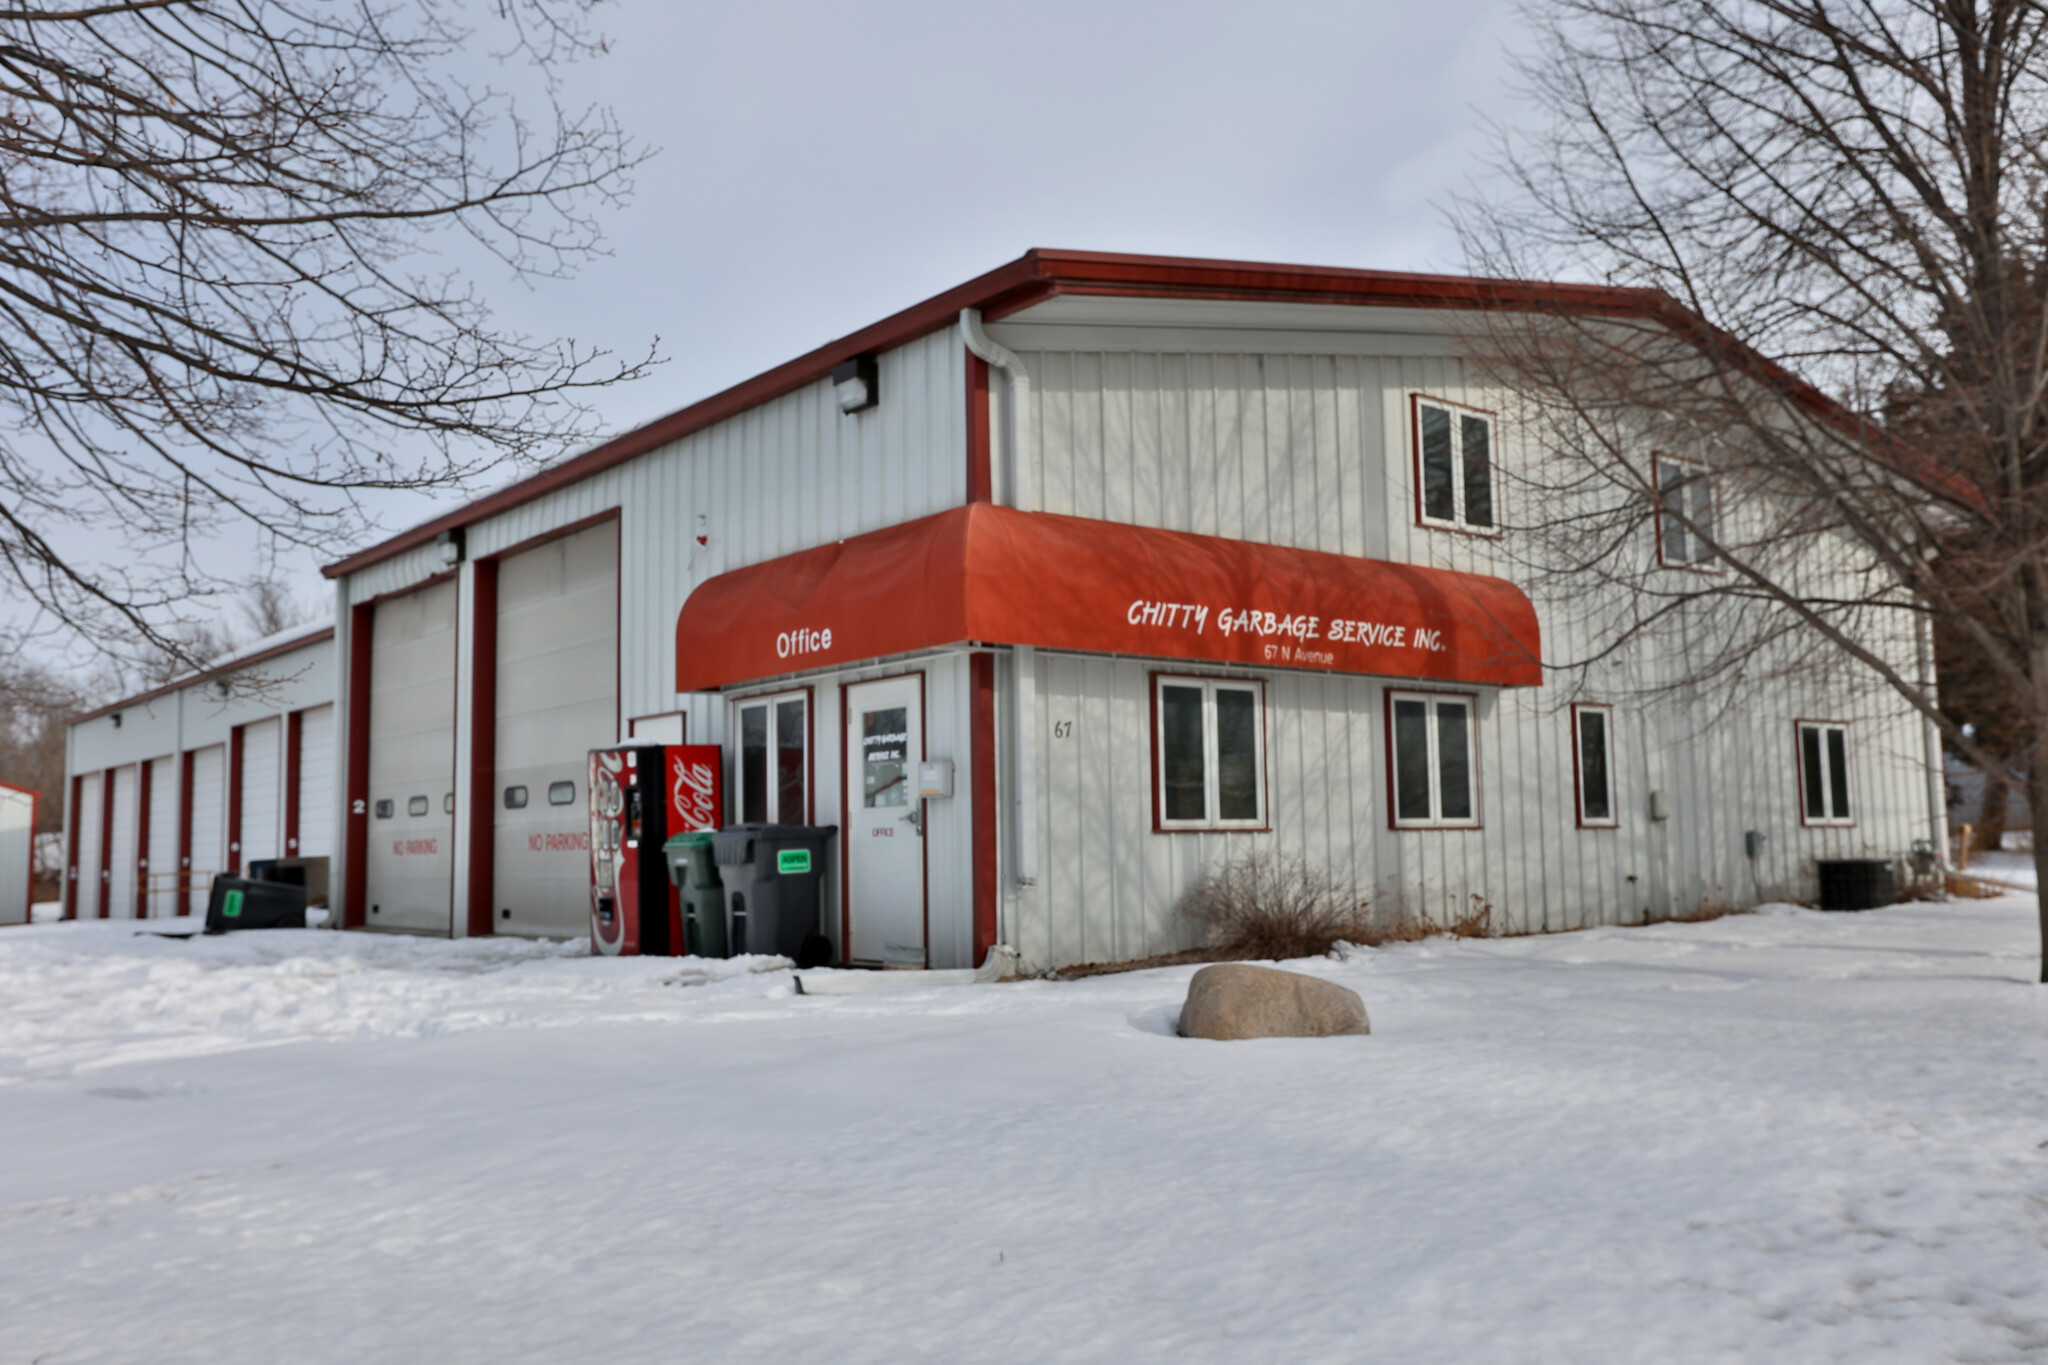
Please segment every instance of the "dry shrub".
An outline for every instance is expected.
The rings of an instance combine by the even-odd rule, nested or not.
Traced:
[[[1231,956],[1280,960],[1328,954],[1340,944],[1371,946],[1447,934],[1459,937],[1491,937],[1493,907],[1475,895],[1469,912],[1448,923],[1434,923],[1393,908],[1379,911],[1355,886],[1300,856],[1260,851],[1212,869],[1183,896],[1177,911],[1199,925],[1208,948]]]

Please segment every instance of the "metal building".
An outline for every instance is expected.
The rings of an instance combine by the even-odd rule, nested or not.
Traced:
[[[1892,856],[1945,835],[1931,733],[1881,690],[1778,691],[1739,711],[1633,699],[1684,665],[1640,650],[1565,698],[1536,662],[1571,643],[1572,619],[1504,579],[1497,513],[1521,440],[1459,363],[1451,326],[1460,310],[1514,305],[1498,282],[1254,264],[1038,252],[336,565],[337,627],[266,644],[215,672],[81,717],[71,732],[66,914],[128,916],[197,907],[212,873],[268,857],[332,857],[336,898],[348,926],[443,934],[582,934],[587,908],[586,751],[621,737],[724,745],[729,819],[839,825],[826,928],[847,960],[970,964],[1004,941],[1037,966],[1146,956],[1189,943],[1173,905],[1206,868],[1258,848],[1300,855],[1412,914],[1449,919],[1486,904],[1506,929],[1555,930],[1812,893],[1817,856]],[[1557,289],[1567,307],[1614,307],[1616,290]],[[1900,638],[1895,662],[1924,672],[1926,641]]]
[[[1684,663],[1637,653],[1574,699],[1547,683],[1537,660],[1570,624],[1503,577],[1497,513],[1521,439],[1459,362],[1450,324],[1462,309],[1514,307],[1513,287],[1489,281],[1272,265],[1039,251],[330,567],[338,595],[339,902],[347,925],[452,934],[584,932],[586,750],[624,736],[724,745],[730,818],[839,826],[826,928],[845,960],[970,965],[1004,941],[1036,967],[1140,957],[1189,945],[1174,904],[1207,867],[1258,848],[1299,854],[1414,914],[1445,918],[1484,903],[1504,928],[1548,931],[1812,893],[1817,856],[1896,856],[1944,833],[1930,732],[1895,700],[1869,689],[1811,695],[1789,685],[1740,713],[1628,700]],[[108,870],[142,836],[111,816],[127,787],[73,781],[77,858]],[[1617,290],[1559,286],[1550,301],[1591,311],[1617,306]],[[1894,641],[1899,666],[1924,671],[1924,640]]]
[[[160,918],[203,913],[212,877],[224,872],[242,874],[253,860],[330,858],[338,822],[333,627],[326,625],[289,631],[251,646],[204,672],[108,705],[70,721],[67,738],[68,781],[63,915],[70,918]]]
[[[29,923],[33,894],[35,828],[40,796],[32,790],[0,781],[0,925]]]

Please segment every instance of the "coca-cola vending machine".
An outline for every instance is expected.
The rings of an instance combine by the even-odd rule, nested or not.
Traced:
[[[669,882],[662,846],[674,833],[717,829],[722,811],[721,752],[718,745],[634,744],[590,752],[591,931],[594,950],[603,955],[679,955],[684,951],[679,892]]]

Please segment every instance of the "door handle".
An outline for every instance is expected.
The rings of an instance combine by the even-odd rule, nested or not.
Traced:
[[[923,804],[921,800],[916,804],[911,813],[899,818],[900,822],[912,823],[918,836],[922,837],[924,833],[922,816],[923,812]]]

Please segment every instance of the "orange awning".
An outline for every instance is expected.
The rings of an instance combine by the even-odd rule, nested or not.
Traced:
[[[1540,632],[1533,607],[1522,590],[1500,578],[973,503],[950,511],[722,574],[696,587],[677,622],[677,690],[694,691],[968,642],[1502,686],[1540,685]]]

